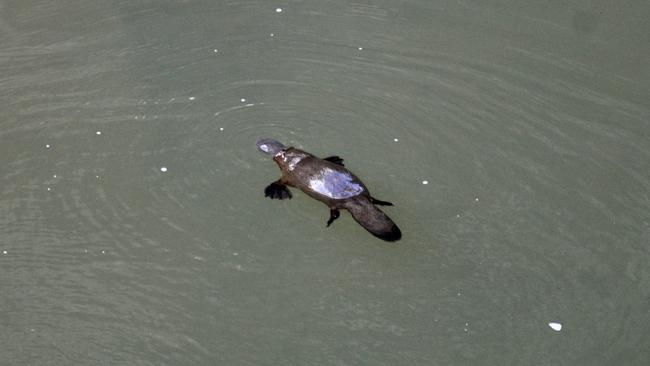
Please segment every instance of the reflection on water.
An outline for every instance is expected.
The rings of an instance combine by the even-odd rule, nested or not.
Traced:
[[[49,2],[37,1],[0,3],[0,194],[0,324],[5,335],[0,351],[8,364],[337,364],[564,364],[643,365],[648,358],[650,205],[649,77],[647,67],[647,4],[637,1],[616,9],[597,1],[588,6],[494,1],[477,4],[465,2],[313,1],[270,4],[261,1],[105,2]],[[277,169],[253,145],[261,137],[270,137],[321,156],[338,155],[380,197],[397,204],[389,212],[405,233],[399,245],[386,245],[366,233],[346,214],[326,229],[327,207],[298,193],[289,202],[264,199],[262,189],[277,177]]]

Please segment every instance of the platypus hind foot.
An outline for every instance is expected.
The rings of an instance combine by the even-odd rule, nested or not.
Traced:
[[[328,221],[326,226],[329,227],[334,221],[340,217],[340,211],[337,209],[331,209],[330,212],[330,217]]]
[[[376,205],[385,206],[393,206],[393,203],[385,201],[383,201],[376,199],[372,197],[370,197],[371,203]]]

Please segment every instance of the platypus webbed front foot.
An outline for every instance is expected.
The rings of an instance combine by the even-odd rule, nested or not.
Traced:
[[[339,218],[340,214],[340,211],[337,209],[331,209],[330,212],[330,217],[328,221],[327,222],[327,227],[329,227],[335,220]]]
[[[328,161],[341,166],[344,166],[343,162],[344,160],[338,156],[332,156],[322,159]]]
[[[372,197],[370,197],[371,203],[376,205],[385,206],[393,206],[393,203],[385,201],[383,201],[376,199]]]
[[[291,199],[292,195],[287,186],[276,181],[267,186],[264,191],[265,193],[265,197],[269,197],[272,199],[277,199],[281,200],[286,199]]]

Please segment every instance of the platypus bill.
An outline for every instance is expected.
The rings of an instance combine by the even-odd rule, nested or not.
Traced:
[[[393,221],[374,205],[392,206],[392,203],[379,200],[372,197],[367,188],[360,179],[344,167],[343,160],[337,156],[332,156],[322,159],[294,147],[287,147],[275,140],[266,138],[258,141],[257,146],[260,151],[272,156],[282,172],[282,177],[265,188],[265,196],[274,199],[291,199],[292,195],[287,186],[298,188],[310,196],[326,204],[330,209],[330,217],[327,223],[328,228],[340,215],[340,209],[347,209],[356,221],[373,235],[383,240],[393,242],[401,239],[401,231]]]

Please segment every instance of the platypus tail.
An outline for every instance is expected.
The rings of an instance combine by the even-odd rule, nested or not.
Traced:
[[[398,241],[401,237],[401,231],[393,221],[384,213],[371,203],[368,198],[361,196],[356,199],[347,201],[345,207],[359,224],[372,234],[380,239],[391,242]]]

